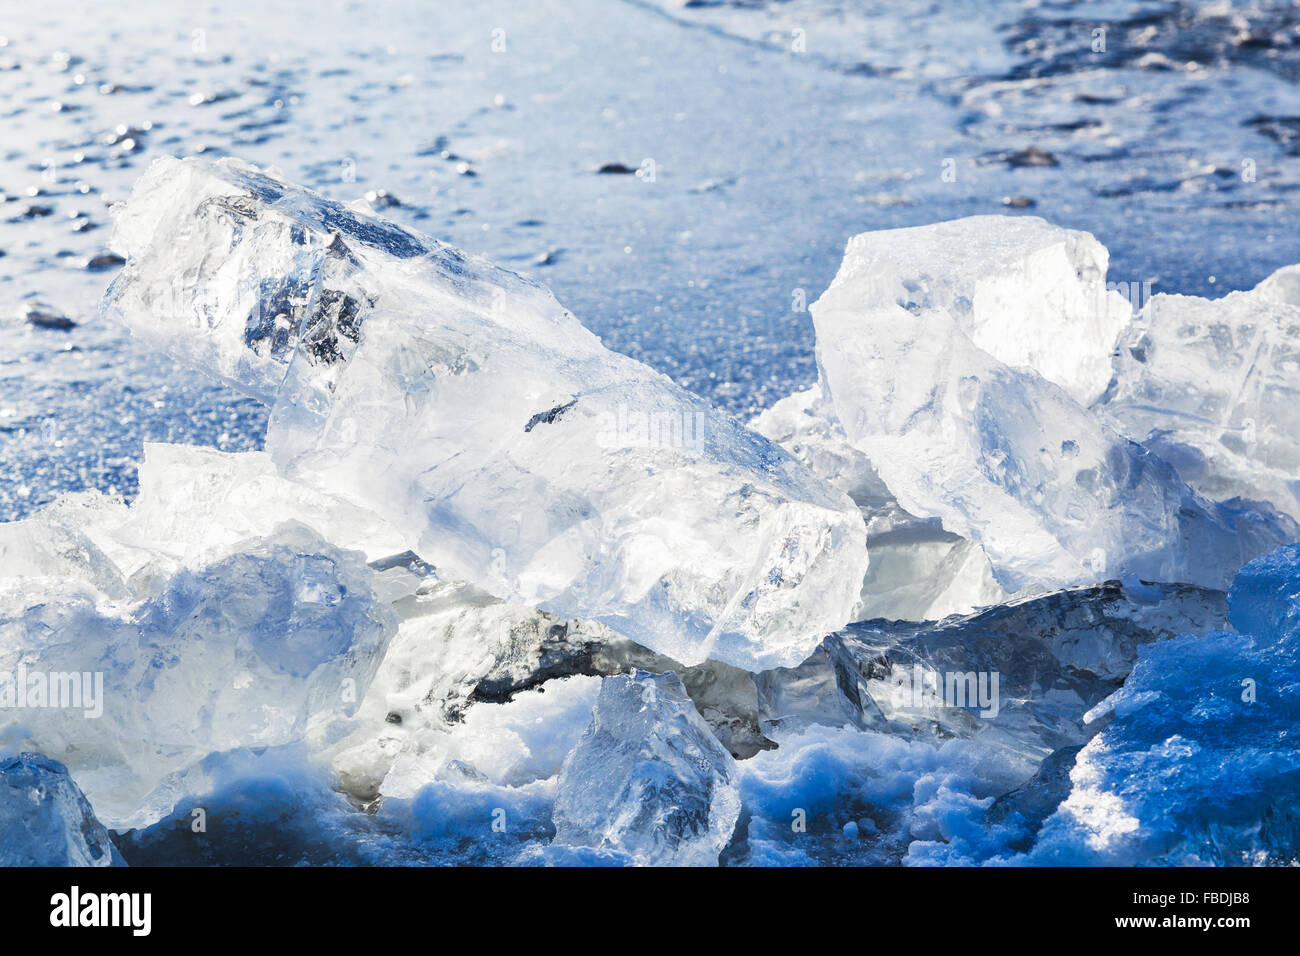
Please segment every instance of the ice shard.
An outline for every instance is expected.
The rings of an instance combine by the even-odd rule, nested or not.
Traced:
[[[1013,593],[1028,585],[1053,589],[1134,575],[1142,579],[1223,588],[1244,562],[1296,537],[1295,523],[1270,509],[1231,502],[1216,506],[1190,489],[1170,464],[1110,428],[1078,400],[1092,392],[1100,377],[1069,374],[1069,329],[1053,332],[1062,355],[1055,367],[1044,351],[1032,350],[1032,364],[1007,350],[1008,337],[997,330],[1002,313],[1012,332],[1029,337],[1020,313],[1010,306],[1016,284],[1053,329],[1071,312],[1036,290],[1040,277],[1028,266],[1005,269],[1004,229],[1016,232],[1015,220],[986,216],[970,222],[950,243],[948,224],[916,230],[895,242],[891,232],[854,237],[832,285],[812,307],[822,381],[850,444],[864,453],[902,506],[915,516],[940,518],[945,530],[977,542],[989,557],[998,583]],[[1007,307],[974,321],[986,273],[1000,277],[992,300]],[[1094,277],[1097,264],[1076,258],[1072,269]],[[930,253],[918,238],[930,231]]]
[[[627,853],[637,863],[649,865],[717,865],[718,855],[730,840],[741,809],[735,761],[714,737],[675,675],[638,672],[603,679],[590,726],[565,763],[560,775],[554,813],[557,845],[590,847]]]
[[[1300,314],[1300,265],[1276,271],[1252,290],[1235,292],[1214,300],[1182,295],[1152,296],[1135,321],[1116,357],[1116,382],[1102,407],[1128,436],[1148,446],[1175,465],[1184,481],[1215,500],[1237,497],[1268,501],[1300,521]]]
[[[642,364],[608,350],[541,286],[446,245],[337,204],[239,162],[159,159],[138,182],[129,201],[117,210],[113,246],[129,260],[105,302],[141,337],[182,361],[210,371],[272,406],[266,446],[283,475],[366,506],[416,538],[419,555],[447,575],[571,618],[593,619],[688,665],[712,657],[749,668],[798,663],[822,636],[848,621],[867,564],[863,523],[852,503],[775,446]]]
[[[946,314],[977,348],[1008,367],[1032,369],[1086,407],[1103,394],[1110,382],[1113,349],[1131,317],[1131,302],[1105,284],[1109,253],[1091,234],[1051,225],[1037,216],[977,216],[930,225],[865,233],[851,239],[838,282],[851,280],[854,295],[862,305],[883,308],[890,305],[916,316],[937,312]]]
[[[372,592],[373,573],[357,553],[338,551],[305,526],[287,523],[266,539],[243,543],[233,554],[208,566],[176,572],[156,596],[132,605],[105,604],[96,593],[73,580],[57,591],[29,578],[0,579],[0,744],[38,751],[64,763],[105,824],[118,829],[148,825],[168,813],[185,790],[184,774],[209,754],[245,747],[277,746],[302,739],[316,720],[356,710],[397,626],[393,611]]]
[[[849,442],[820,383],[786,397],[758,417],[750,426],[786,449],[814,472],[850,496],[859,507],[867,526],[867,544],[871,559],[854,619],[937,620],[1001,603],[1009,594],[995,581],[989,560],[976,543],[944,529],[939,519],[914,516],[899,505],[866,456]]]
[[[109,866],[121,863],[106,828],[97,820],[86,798],[61,764],[40,754],[22,753],[0,761],[0,866]]]
[[[796,669],[774,669],[754,676],[760,695],[760,727],[774,740],[816,724],[880,730],[922,739],[977,738],[1004,756],[1008,772],[1027,778],[1050,751],[1087,742],[1099,727],[1085,723],[1083,716],[1120,686],[1137,661],[1140,646],[1186,633],[1205,634],[1225,626],[1227,609],[1223,592],[1180,585],[1124,585],[1114,582],[1103,586],[1078,588],[1018,601],[937,623],[869,622],[854,624],[825,640],[821,648]]]

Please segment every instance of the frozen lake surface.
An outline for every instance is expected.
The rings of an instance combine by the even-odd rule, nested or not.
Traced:
[[[798,307],[827,288],[851,234],[983,213],[1026,212],[1094,233],[1112,253],[1110,279],[1211,296],[1248,287],[1300,255],[1294,219],[1300,182],[1300,17],[1293,5],[1269,4],[979,2],[955,28],[948,5],[863,2],[714,3],[412,4],[214,2],[197,14],[160,1],[86,8],[60,1],[7,9],[0,23],[0,520],[23,516],[64,491],[90,487],[131,496],[143,440],[194,442],[235,450],[258,447],[265,412],[144,352],[97,318],[97,303],[117,266],[105,259],[109,206],[159,154],[239,155],[344,201],[367,197],[380,214],[539,278],[611,348],[642,360],[723,408],[748,417],[815,379],[810,320]]]

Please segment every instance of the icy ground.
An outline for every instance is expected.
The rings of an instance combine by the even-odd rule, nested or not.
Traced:
[[[1300,269],[1295,229],[1298,12],[1289,5],[987,3],[956,32],[945,6],[797,1],[772,5],[580,2],[559,7],[318,4],[274,12],[236,3],[193,19],[162,3],[79,15],[57,2],[0,21],[0,312],[0,817],[5,863],[1000,864],[1294,863],[1300,503]],[[276,168],[275,174],[206,162],[228,154]],[[77,678],[77,707],[49,706]],[[166,155],[201,155],[202,164],[149,164]]]
[[[284,3],[214,2],[198,14],[161,0],[98,6],[58,0],[0,10],[0,312],[34,308],[81,324],[69,332],[7,321],[0,358],[0,518],[25,514],[63,491],[90,487],[132,494],[142,441],[197,441],[234,451],[261,446],[262,410],[128,349],[121,330],[96,321],[96,304],[111,273],[86,268],[107,246],[107,209],[158,154],[240,155],[344,201],[371,194],[382,214],[544,280],[612,349],[645,361],[718,406],[748,417],[815,379],[812,324],[795,300],[813,301],[833,278],[849,235],[882,228],[1019,210],[1003,199],[1033,201],[1027,212],[1095,234],[1112,254],[1110,278],[1148,291],[1208,295],[1252,287],[1278,267],[1300,260],[1294,229],[1299,105],[1295,7],[1287,3],[982,3],[955,28],[947,4],[820,0],[690,6],[581,0],[570,3]],[[655,177],[595,172],[610,163],[636,169],[652,159]],[[1107,53],[1090,52],[1098,27],[1106,27]],[[792,52],[793,30],[803,30],[803,53]]]

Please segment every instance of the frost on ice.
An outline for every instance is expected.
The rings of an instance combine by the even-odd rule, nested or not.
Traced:
[[[1137,665],[1124,687],[1099,707],[1096,715],[1113,714],[1110,723],[1078,754],[1067,799],[1044,826],[1030,861],[1047,863],[1162,864],[1248,864],[1292,862],[1300,851],[1300,752],[1294,731],[1300,712],[1300,547],[1290,546],[1245,567],[1230,592],[1230,622],[1243,633],[1217,631],[1201,639],[1188,635],[1142,647]]]
[[[581,846],[620,852],[643,864],[714,865],[730,839],[740,812],[736,763],[715,738],[674,674],[633,673],[604,679],[587,732],[566,760],[560,776],[555,808],[556,845]]]
[[[1110,375],[1099,362],[1108,356],[1121,323],[1114,315],[1123,298],[1103,290],[1105,253],[1089,238],[1032,220],[1028,228],[997,216],[854,237],[832,286],[812,305],[822,382],[850,444],[865,455],[896,500],[912,515],[939,519],[945,529],[981,545],[1000,585],[1013,592],[1027,586],[1050,589],[1135,575],[1143,579],[1223,588],[1243,562],[1297,536],[1296,524],[1265,506],[1207,501],[1187,486],[1171,464],[1116,432],[1082,403],[1102,391]],[[1005,337],[1001,315],[1014,334]]]
[[[120,862],[107,830],[96,818],[86,798],[61,764],[40,754],[23,753],[0,760],[0,866],[110,866]]]
[[[162,160],[154,164],[117,215],[113,244],[129,261],[108,299],[140,338],[201,369],[210,369],[273,407],[266,444],[282,474],[364,505],[413,536],[420,556],[448,575],[566,616],[597,620],[687,664],[712,656],[746,667],[798,662],[822,636],[847,621],[867,564],[861,518],[849,501],[776,447],[641,364],[608,350],[542,287],[458,250],[333,203],[240,163]]]

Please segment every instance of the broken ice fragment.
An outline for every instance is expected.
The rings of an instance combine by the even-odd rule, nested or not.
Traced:
[[[121,863],[106,828],[97,820],[86,798],[61,764],[40,754],[24,753],[0,760],[0,866],[108,866]]]
[[[564,764],[559,781],[554,814],[557,845],[584,846],[625,852],[644,865],[714,865],[731,836],[741,810],[735,762],[712,734],[675,675],[638,672],[603,679],[590,726]]]
[[[782,399],[756,419],[751,426],[786,449],[813,471],[849,495],[859,507],[867,526],[867,544],[871,559],[854,619],[937,620],[1003,602],[1009,595],[995,580],[989,561],[977,544],[944,529],[938,520],[914,516],[901,507],[864,454],[850,443],[820,383]]]
[[[1115,714],[1113,721],[1079,753],[1068,798],[1044,825],[1028,862],[1074,865],[1225,865],[1296,864],[1300,859],[1300,801],[1300,756],[1293,728],[1300,717],[1296,637],[1250,636],[1221,631],[1202,638],[1186,636],[1145,646],[1130,680],[1104,705]]]
[[[1241,563],[1297,536],[1295,523],[1267,509],[1211,505],[1186,486],[1171,465],[1110,429],[1074,397],[1087,395],[1099,379],[1074,377],[1046,351],[1033,353],[1033,368],[1016,362],[997,323],[1003,314],[1016,334],[1028,336],[1010,305],[974,322],[971,301],[980,298],[982,267],[1000,277],[993,301],[1008,304],[1018,282],[1029,301],[1036,301],[1035,276],[1023,268],[1004,270],[1002,229],[1015,229],[1000,217],[982,217],[965,225],[959,253],[943,244],[950,224],[913,230],[907,243],[927,269],[917,290],[895,269],[890,233],[868,234],[851,240],[836,280],[811,309],[816,329],[818,363],[837,416],[851,444],[865,454],[904,509],[917,516],[940,518],[945,530],[977,542],[991,561],[998,584],[1013,592],[1030,585],[1053,589],[1133,575],[1146,579],[1223,588]],[[1056,321],[1069,309],[1048,297],[1034,313]],[[928,257],[922,254],[927,228],[936,247]],[[1071,389],[1048,380],[1034,368],[1041,368]],[[1060,332],[1062,351],[1071,337]]]
[[[1187,634],[1140,647],[1137,664],[1122,687],[1096,708],[1089,718],[1113,717],[1077,756],[1068,797],[1045,823],[1027,862],[1057,864],[1252,865],[1300,863],[1300,749],[1294,729],[1300,717],[1300,618],[1296,596],[1300,589],[1300,547],[1292,545],[1252,562],[1240,572],[1229,594],[1230,622],[1251,633],[1216,631],[1200,637]]]
[[[1267,636],[1283,634],[1300,636],[1300,544],[1292,544],[1252,561],[1238,573],[1228,594],[1229,622],[1239,632]]]
[[[1216,300],[1180,295],[1157,295],[1149,300],[1116,356],[1116,382],[1102,407],[1128,436],[1147,445],[1176,466],[1183,480],[1214,500],[1237,497],[1267,501],[1300,521],[1300,304],[1300,266],[1283,268],[1249,291],[1234,292]]]
[[[1057,748],[1085,743],[1098,728],[1083,721],[1086,713],[1119,687],[1134,665],[1141,645],[1183,633],[1206,634],[1225,625],[1224,593],[1181,585],[1129,586],[1113,583],[1098,587],[1078,588],[1018,601],[938,623],[857,623],[826,639],[821,648],[796,669],[774,669],[754,676],[760,694],[760,723],[767,735],[779,741],[814,724],[878,729],[925,738],[975,737],[1003,756],[1011,787],[1024,781],[1046,755]]]
[[[1105,284],[1109,253],[1092,235],[1051,225],[1040,218],[1025,216],[977,216],[930,225],[865,233],[852,238],[835,284],[849,284],[861,306],[884,309],[891,306],[913,315],[944,312],[978,349],[1010,367],[1031,369],[1062,388],[1080,404],[1092,404],[1109,386],[1114,344],[1131,317],[1130,302]]]
[[[237,748],[281,745],[302,738],[318,718],[355,711],[397,625],[391,610],[374,598],[370,573],[359,554],[336,550],[304,526],[287,524],[268,539],[249,542],[218,563],[175,574],[157,596],[132,607],[99,606],[73,581],[63,592],[28,593],[24,585],[0,589],[0,697],[5,703],[0,735],[63,761],[107,825],[118,829],[147,825],[168,813],[185,788],[180,776],[208,754]]]
[[[129,259],[107,298],[136,334],[190,365],[212,371],[272,406],[267,446],[282,474],[363,505],[416,538],[420,556],[446,574],[570,618],[598,620],[645,645],[690,665],[711,656],[747,668],[799,662],[822,636],[847,621],[867,565],[863,523],[852,503],[773,445],[636,361],[609,351],[542,287],[458,250],[337,204],[240,163],[161,159],[138,181],[130,201],[118,210],[113,245]]]

